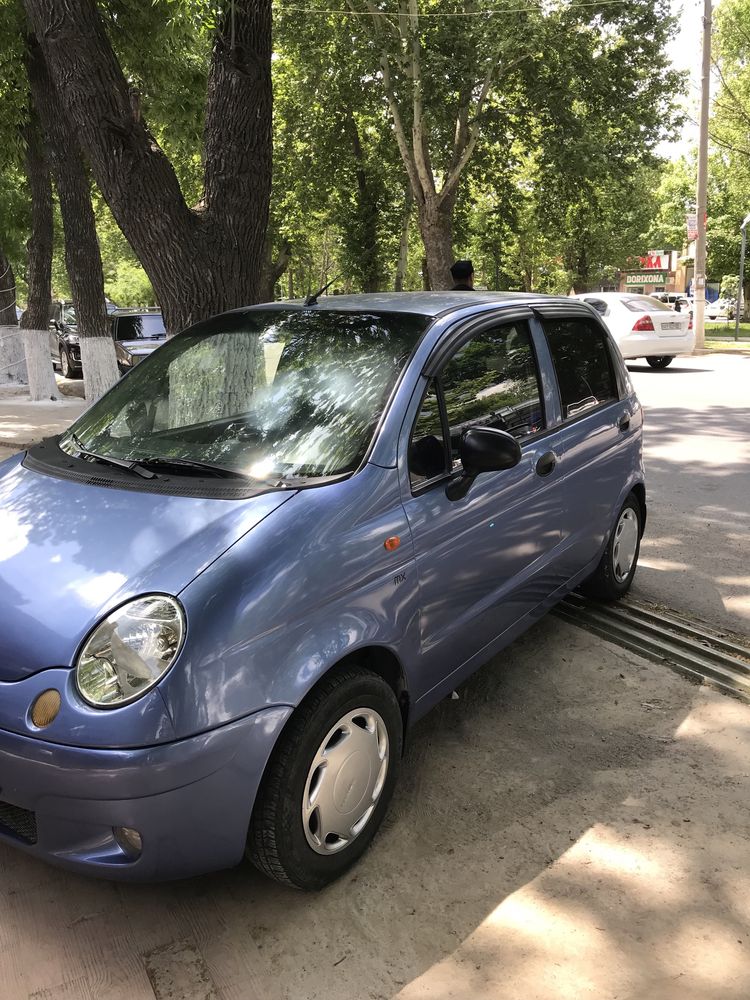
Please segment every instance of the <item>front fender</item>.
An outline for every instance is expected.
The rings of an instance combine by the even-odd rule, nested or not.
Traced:
[[[362,647],[381,646],[392,652],[406,668],[418,660],[419,644],[417,575],[410,533],[401,501],[396,470],[371,467],[347,481],[315,490],[301,491],[191,583],[180,595],[187,614],[189,635],[178,670],[172,671],[160,688],[179,737],[220,725],[272,705],[296,706],[331,667]],[[397,551],[386,551],[383,541],[397,534],[402,541]]]

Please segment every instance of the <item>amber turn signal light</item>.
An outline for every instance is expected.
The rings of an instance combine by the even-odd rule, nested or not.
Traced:
[[[53,722],[59,711],[61,703],[61,697],[59,692],[54,689],[48,689],[38,696],[33,705],[31,711],[31,718],[34,725],[38,728],[44,728]]]
[[[384,541],[384,546],[387,551],[394,551],[401,545],[401,541],[399,536],[391,536]]]

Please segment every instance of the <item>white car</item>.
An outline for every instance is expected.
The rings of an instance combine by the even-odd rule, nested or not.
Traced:
[[[706,302],[705,311],[705,315],[707,319],[715,320],[720,318],[733,319],[735,314],[735,309],[733,301],[722,298],[712,302]]]
[[[675,312],[667,304],[652,297],[640,294],[608,292],[579,294],[574,296],[592,306],[601,317],[612,335],[624,359],[645,358],[652,368],[665,369],[677,355],[691,354],[696,340],[691,317],[687,312]]]

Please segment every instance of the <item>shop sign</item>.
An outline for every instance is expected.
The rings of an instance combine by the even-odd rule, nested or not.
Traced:
[[[647,256],[638,258],[642,269],[654,270],[669,269],[669,255],[660,250],[649,250]]]
[[[657,271],[655,270],[644,273],[630,274],[626,274],[626,286],[641,286],[655,284],[661,284],[666,283],[669,277],[669,273],[664,271]]]

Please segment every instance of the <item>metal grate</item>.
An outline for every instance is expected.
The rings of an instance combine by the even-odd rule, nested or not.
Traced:
[[[578,594],[571,594],[554,608],[557,616],[657,662],[662,662],[683,674],[750,702],[750,648],[730,640],[726,634],[698,620],[691,620],[678,613],[630,599],[618,604],[608,605],[586,600]]]
[[[36,817],[34,812],[0,801],[0,832],[9,833],[28,844],[37,844],[37,832]]]

